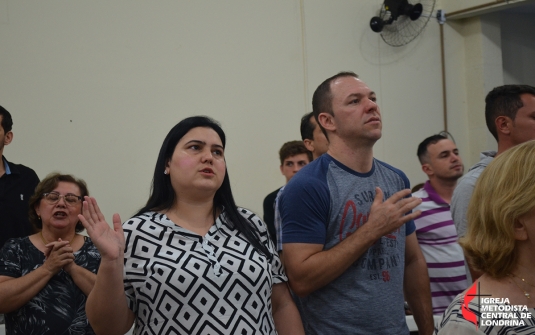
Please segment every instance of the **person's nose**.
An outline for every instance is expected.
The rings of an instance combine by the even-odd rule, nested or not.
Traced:
[[[368,112],[376,112],[378,111],[378,107],[377,102],[370,99],[367,99],[367,105],[366,107]]]
[[[56,206],[59,206],[66,207],[66,205],[65,196],[59,196],[59,198],[56,204]]]
[[[212,151],[208,148],[203,151],[202,158],[203,162],[210,163],[210,164],[212,163],[214,158],[213,155]]]

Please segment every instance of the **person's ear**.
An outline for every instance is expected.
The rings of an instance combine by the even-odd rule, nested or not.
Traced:
[[[498,116],[495,120],[495,124],[497,132],[502,134],[509,135],[511,132],[512,122],[513,124],[512,119],[506,116]]]
[[[514,235],[515,239],[520,241],[524,241],[528,239],[528,234],[526,229],[525,220],[525,219],[521,217],[514,223]]]
[[[320,113],[318,116],[318,121],[321,126],[327,131],[331,131],[331,132],[336,130],[336,127],[334,123],[334,116],[328,113]]]
[[[14,132],[10,131],[6,133],[4,139],[4,145],[7,145],[11,143],[13,139],[13,133]]]
[[[423,163],[421,167],[423,172],[427,175],[430,176],[434,174],[433,168],[432,168],[430,164],[426,163]]]
[[[165,165],[164,171],[162,172],[166,175],[169,175],[170,171],[170,159],[168,159]]]
[[[38,217],[40,217],[40,211],[39,207],[40,201],[39,203],[35,205],[34,209]]]
[[[304,139],[303,142],[305,146],[310,152],[314,152],[314,142],[312,140],[308,139]]]

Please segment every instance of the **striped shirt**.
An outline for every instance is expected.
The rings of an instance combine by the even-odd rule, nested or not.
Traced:
[[[449,204],[444,201],[433,189],[428,180],[423,188],[413,194],[414,197],[422,198],[422,203],[415,210],[421,210],[422,214],[415,220],[417,238],[427,263],[431,287],[433,314],[442,314],[454,298],[468,287],[463,250],[457,242],[458,238],[455,226],[453,222]]]

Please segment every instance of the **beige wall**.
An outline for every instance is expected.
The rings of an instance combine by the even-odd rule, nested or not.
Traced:
[[[443,129],[439,26],[433,18],[418,38],[404,47],[389,47],[367,25],[379,8],[379,2],[346,0],[226,1],[105,1],[77,2],[64,0],[36,1],[0,1],[0,104],[13,113],[15,140],[4,150],[7,159],[33,167],[41,178],[53,170],[72,173],[86,180],[93,195],[97,197],[107,217],[118,211],[124,220],[146,201],[155,160],[163,138],[173,125],[186,116],[204,113],[220,121],[228,136],[227,162],[237,203],[261,214],[263,197],[283,184],[284,178],[280,175],[277,151],[284,142],[299,138],[299,118],[311,109],[311,96],[316,86],[324,79],[342,70],[354,71],[377,92],[384,119],[384,135],[375,148],[376,156],[405,171],[413,184],[426,180],[415,156],[417,144],[424,138]],[[469,145],[465,67],[465,35],[459,22],[445,25],[448,82],[449,127],[463,153]]]
[[[535,86],[535,51],[535,28],[534,13],[525,13],[519,10],[512,13],[503,13],[501,16],[501,28],[502,50],[504,77],[504,84],[527,84]]]
[[[469,167],[479,161],[479,152],[487,150],[496,150],[496,141],[487,129],[484,117],[484,100],[487,93],[494,87],[513,82],[513,80],[506,81],[503,75],[508,75],[512,72],[524,73],[527,69],[517,61],[513,66],[514,59],[528,59],[532,53],[532,48],[522,46],[518,43],[514,43],[512,36],[508,29],[513,29],[514,25],[525,20],[526,15],[519,14],[526,10],[520,6],[531,4],[535,1],[512,1],[508,2],[487,0],[483,1],[478,0],[464,1],[442,0],[437,7],[442,8],[448,13],[466,10],[480,5],[496,3],[495,6],[482,8],[461,13],[448,18],[444,26],[445,38],[447,96],[449,119],[449,126],[454,134],[458,134],[457,143],[463,155],[465,166]],[[532,34],[523,32],[523,44],[527,46],[533,45]],[[515,8],[515,13],[504,14],[502,10]],[[519,83],[518,75],[515,83]],[[502,43],[506,44],[502,50]],[[505,41],[501,42],[504,35]]]
[[[447,15],[451,15],[449,19],[458,19],[472,17],[506,9],[525,5],[526,4],[535,2],[534,0],[437,0],[438,8],[442,9]]]

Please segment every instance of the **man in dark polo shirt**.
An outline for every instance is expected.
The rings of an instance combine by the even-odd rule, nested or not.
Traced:
[[[32,228],[28,219],[28,201],[31,195],[33,195],[35,188],[39,182],[39,178],[33,170],[23,165],[10,163],[3,155],[4,146],[10,144],[13,138],[12,127],[13,123],[10,113],[0,105],[0,154],[2,157],[2,162],[0,162],[0,249],[8,239],[15,237],[29,236],[32,232]]]

